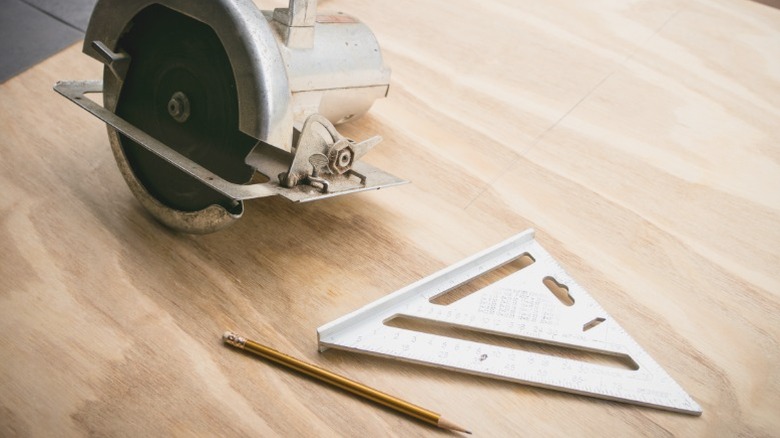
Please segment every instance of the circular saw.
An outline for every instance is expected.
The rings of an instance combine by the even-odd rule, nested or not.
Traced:
[[[290,0],[288,7],[262,12],[249,0],[211,0],[205,3],[186,0],[98,0],[85,35],[84,52],[104,64],[103,81],[59,81],[54,89],[107,124],[109,140],[119,168],[134,196],[159,221],[175,229],[196,234],[217,231],[242,217],[244,200],[277,195],[300,203],[407,182],[359,160],[382,139],[377,135],[359,142],[342,136],[334,126],[361,117],[377,99],[388,95],[390,70],[384,65],[377,40],[366,25],[343,13],[317,13],[315,0]],[[103,93],[103,106],[85,96],[89,93]]]

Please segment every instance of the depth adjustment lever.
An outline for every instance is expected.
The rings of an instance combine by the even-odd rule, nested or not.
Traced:
[[[313,114],[306,119],[294,151],[294,157],[287,172],[279,173],[279,181],[282,186],[292,188],[299,184],[306,184],[314,186],[327,194],[330,181],[341,176],[345,177],[356,176],[365,184],[365,177],[352,169],[354,164],[382,140],[381,136],[374,136],[361,142],[356,142],[341,135],[329,120],[320,114]]]

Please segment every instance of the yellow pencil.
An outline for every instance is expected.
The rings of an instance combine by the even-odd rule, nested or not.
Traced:
[[[439,414],[407,402],[311,364],[302,361],[228,331],[223,334],[223,340],[228,344],[253,353],[279,364],[290,368],[365,398],[441,428],[471,434],[470,431],[444,418]]]

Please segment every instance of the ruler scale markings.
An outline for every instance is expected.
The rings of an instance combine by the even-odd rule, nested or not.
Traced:
[[[338,348],[536,386],[696,415],[701,414],[701,408],[604,310],[584,289],[575,282],[533,238],[533,230],[529,230],[427,277],[318,329],[320,349]],[[627,369],[535,352],[388,325],[394,318],[401,317],[456,330],[517,339],[613,356],[626,356],[638,365],[638,369]],[[495,268],[506,264],[527,253],[533,257],[533,263],[449,304],[434,304],[430,300]],[[574,303],[563,304],[541,280],[549,277],[565,287]],[[586,325],[597,319],[602,321],[586,330]]]

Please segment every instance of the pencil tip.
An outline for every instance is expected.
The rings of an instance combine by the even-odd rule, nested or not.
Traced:
[[[468,434],[472,434],[471,431],[448,420],[442,417],[439,417],[438,422],[438,427],[446,429],[451,430]]]

